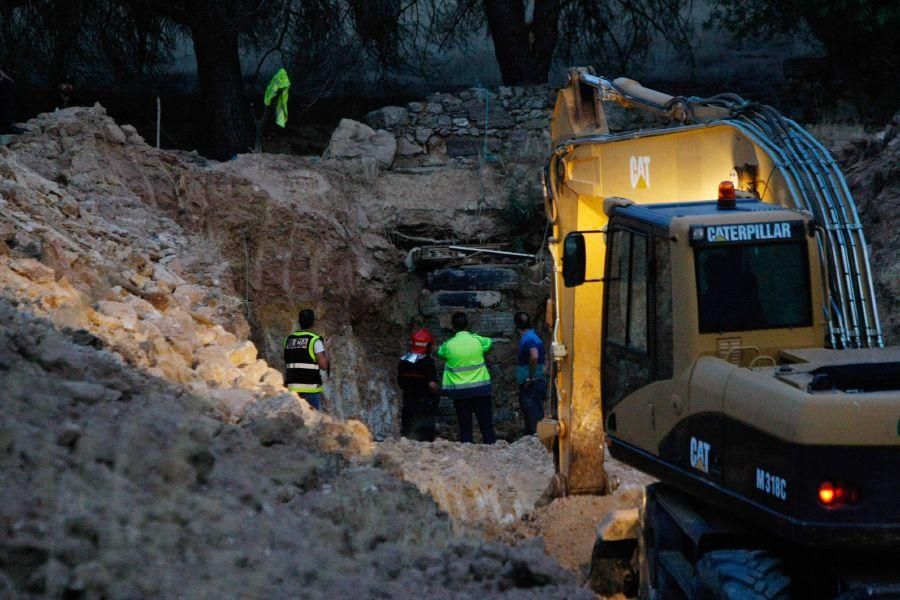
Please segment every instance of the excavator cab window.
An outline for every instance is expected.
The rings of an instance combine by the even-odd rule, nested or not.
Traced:
[[[608,343],[620,346],[634,353],[647,354],[647,238],[646,234],[616,227],[611,233],[609,242],[610,254],[606,281],[608,300],[606,339]]]
[[[696,248],[696,267],[700,333],[712,333],[809,326],[811,321],[809,278],[806,244],[800,242],[753,244]]]

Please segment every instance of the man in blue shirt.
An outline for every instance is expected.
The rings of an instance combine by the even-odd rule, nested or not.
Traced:
[[[547,385],[544,371],[545,359],[545,348],[543,342],[532,327],[529,315],[523,312],[518,312],[514,317],[517,330],[520,336],[517,351],[517,361],[516,380],[519,390],[519,401],[525,423],[525,435],[531,435],[535,433],[537,423],[544,417],[543,408]]]

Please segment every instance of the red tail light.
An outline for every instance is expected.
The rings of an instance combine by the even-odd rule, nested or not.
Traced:
[[[818,494],[819,500],[823,505],[829,506],[833,504],[835,500],[835,489],[832,483],[825,481],[819,487]]]
[[[818,488],[818,499],[821,504],[828,507],[837,506],[853,505],[857,503],[859,499],[859,493],[857,489],[842,482],[833,483],[829,481],[823,481]]]

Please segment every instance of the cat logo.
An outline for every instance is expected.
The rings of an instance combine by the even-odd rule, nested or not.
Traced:
[[[709,473],[709,464],[710,444],[692,437],[690,441],[690,463],[692,467],[704,473]]]
[[[632,189],[648,189],[650,186],[650,171],[649,166],[652,159],[648,156],[632,156],[630,159],[630,181]]]

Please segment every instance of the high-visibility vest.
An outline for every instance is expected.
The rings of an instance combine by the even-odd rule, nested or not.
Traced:
[[[286,338],[284,344],[284,358],[286,366],[285,384],[290,391],[302,393],[316,393],[323,391],[323,383],[314,349],[316,341],[321,340],[321,336],[311,332],[303,331],[296,331]]]
[[[439,347],[437,355],[446,361],[442,382],[443,391],[452,399],[459,399],[486,396],[490,396],[492,391],[490,375],[483,354],[492,348],[492,339],[461,330]]]

